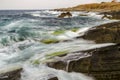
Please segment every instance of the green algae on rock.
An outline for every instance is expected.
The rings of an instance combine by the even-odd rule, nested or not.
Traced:
[[[41,64],[40,63],[39,59],[35,60],[30,62],[35,65]]]
[[[42,40],[41,41],[41,42],[46,44],[57,43],[60,41],[56,39],[44,39]]]
[[[34,60],[31,60],[31,63],[34,65],[39,65],[41,63],[45,63],[54,62],[54,58],[52,57],[59,56],[63,56],[69,53],[66,49],[65,51],[61,51],[50,53],[52,54],[48,54],[44,57],[47,57],[43,60],[38,59]]]
[[[32,64],[34,65],[45,64],[43,63],[53,62],[54,60],[55,59],[47,58],[44,60],[39,60],[39,59],[31,61]]]
[[[45,56],[49,57],[52,57],[65,55],[69,52],[66,50],[64,51],[55,52],[47,55]]]
[[[80,29],[78,28],[72,28],[71,31],[76,32]]]
[[[65,33],[65,30],[57,30],[52,33],[54,35],[60,35]]]

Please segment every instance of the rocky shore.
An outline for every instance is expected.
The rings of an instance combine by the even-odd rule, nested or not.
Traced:
[[[82,36],[83,39],[92,40],[96,42],[97,43],[120,43],[120,22],[115,22],[111,23],[105,24],[95,27],[91,28],[88,32],[84,33],[86,34]]]
[[[46,63],[47,65],[48,66],[56,69],[68,71],[66,72],[74,72],[83,73],[89,76],[91,76],[95,78],[97,80],[120,80],[120,21],[116,22],[115,22],[104,24],[99,26],[93,27],[87,31],[84,35],[76,39],[82,38],[86,40],[90,40],[96,42],[97,44],[104,43],[114,43],[114,45],[109,46],[105,47],[97,48],[89,50],[83,51],[78,51],[70,53],[71,55],[68,56],[68,54],[60,56],[56,55],[59,58],[55,58],[54,62],[50,62]],[[16,68],[15,68],[9,71],[5,71],[5,72],[0,71],[0,80],[20,80],[22,68],[20,67]],[[109,13],[109,12],[102,14],[114,15],[115,19],[118,18],[118,19],[120,18],[116,16],[116,14],[119,15],[119,11],[115,13],[113,12]],[[58,78],[56,77],[54,77],[52,78],[47,80],[58,80]],[[47,40],[43,42],[45,43],[49,43],[52,41],[48,40]],[[62,51],[64,52],[53,53],[55,54],[62,53],[66,53],[66,51]],[[54,40],[55,43],[57,43],[59,42]]]
[[[70,58],[71,57],[66,57],[67,60],[59,61],[51,63],[48,63],[48,66],[53,68],[58,69],[64,70],[70,72],[78,72],[86,74],[90,76],[96,77],[94,78],[97,80],[118,80],[120,79],[119,75],[120,77],[120,63],[119,65],[120,59],[119,60],[120,56],[120,45],[118,44],[116,45],[111,46],[95,49],[91,50],[90,49],[87,53],[91,55],[91,56],[84,58],[80,58],[79,60],[79,58],[74,60],[74,58],[72,61],[72,57],[74,57],[74,55]],[[81,53],[80,51],[79,53]]]
[[[115,43],[115,44],[110,46],[98,48],[93,49],[84,51],[78,51],[69,53],[73,55],[63,55],[63,53],[61,57],[59,54],[59,58],[55,58],[54,62],[50,62],[46,63],[48,66],[56,69],[64,70],[68,72],[74,72],[83,73],[89,76],[91,76],[95,78],[97,80],[118,80],[120,79],[119,75],[120,77],[120,22],[112,22],[114,23],[109,23],[105,24],[95,27],[93,27],[84,34],[81,38],[88,40],[90,40],[94,41],[98,44],[99,43]],[[19,68],[8,71],[0,73],[0,80],[20,80],[20,78],[22,69],[21,67]],[[52,78],[48,79],[50,80],[58,80],[57,76]]]
[[[112,22],[114,23],[110,23],[106,24],[91,28],[88,32],[86,32],[84,36],[82,36],[84,39],[96,41],[94,42],[99,43],[115,43],[115,45],[108,46],[106,47],[98,48],[90,50],[84,51],[79,51],[71,53],[73,55],[71,56],[63,56],[59,58],[61,59],[56,59],[55,62],[53,62],[47,63],[48,66],[57,69],[64,70],[70,72],[78,72],[83,73],[90,76],[95,77],[96,80],[118,80],[120,79],[119,75],[120,76],[120,44],[119,45],[120,41],[120,22]],[[81,58],[81,56],[85,56],[87,57],[85,57]],[[77,55],[75,54],[76,52],[77,54]],[[88,56],[85,55],[90,55]]]

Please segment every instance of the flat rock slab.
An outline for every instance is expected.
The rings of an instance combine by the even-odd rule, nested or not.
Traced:
[[[54,67],[52,68],[60,69],[70,72],[78,72],[82,73],[81,72],[94,77],[97,79],[95,80],[120,80],[120,44],[116,44],[118,45],[115,45],[99,48],[91,50],[85,51],[85,54],[87,51],[90,55],[91,53],[91,56],[87,57],[74,60],[72,60],[68,63],[67,63],[63,61],[61,61],[53,62],[47,65],[50,67]]]

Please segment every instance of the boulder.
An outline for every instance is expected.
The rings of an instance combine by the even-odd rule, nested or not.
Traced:
[[[120,22],[115,22],[111,23],[105,24],[95,27],[92,28],[83,35],[82,38],[88,40],[92,40],[96,42],[97,43],[120,43]]]
[[[9,70],[4,69],[0,70],[0,80],[20,80],[22,68],[20,67],[8,67],[7,69]]]
[[[70,12],[65,12],[67,13],[61,13],[58,17],[58,18],[62,18],[69,17],[69,18],[73,16],[72,15]]]
[[[62,58],[62,60],[46,64],[48,65],[48,66],[53,68],[60,69],[70,72],[78,72],[86,74],[90,76],[92,76],[96,78],[96,80],[120,80],[120,76],[119,78],[120,74],[120,44],[116,44],[118,45],[114,45],[100,48],[84,51],[81,52],[83,53],[87,53],[91,55],[91,56],[86,57],[82,58],[78,58],[81,57],[82,56],[77,56],[79,57],[75,59],[72,59],[72,57],[64,60]],[[73,56],[74,58],[74,55]]]

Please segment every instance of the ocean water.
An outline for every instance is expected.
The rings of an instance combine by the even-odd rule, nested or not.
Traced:
[[[60,80],[92,80],[94,79],[81,73],[77,73],[73,72],[69,73],[61,70],[57,70],[52,68],[47,67],[44,63],[40,63],[36,65],[31,61],[39,60],[40,62],[46,60],[46,55],[56,52],[63,51],[73,52],[75,51],[86,50],[94,48],[97,48],[110,45],[114,45],[112,43],[102,44],[96,44],[92,41],[89,41],[81,39],[76,39],[76,37],[82,36],[89,28],[102,24],[112,22],[112,20],[105,19],[101,19],[102,15],[98,15],[97,13],[88,12],[90,13],[80,12],[72,12],[73,16],[74,17],[68,18],[57,18],[57,17],[61,12],[45,10],[4,10],[0,11],[0,69],[7,70],[9,70],[9,67],[14,67],[21,66],[23,69],[21,80],[47,80],[50,76],[51,74],[58,77],[59,79]],[[46,40],[47,39],[56,39],[60,41],[59,43],[47,44],[46,44],[40,41],[42,40]],[[62,33],[60,34],[55,35],[54,32],[56,31],[62,31]],[[74,29],[77,28],[77,32],[72,31],[72,29]],[[84,14],[88,16],[80,16],[80,14]],[[89,55],[85,55],[87,56],[82,56],[84,57],[91,56]]]

